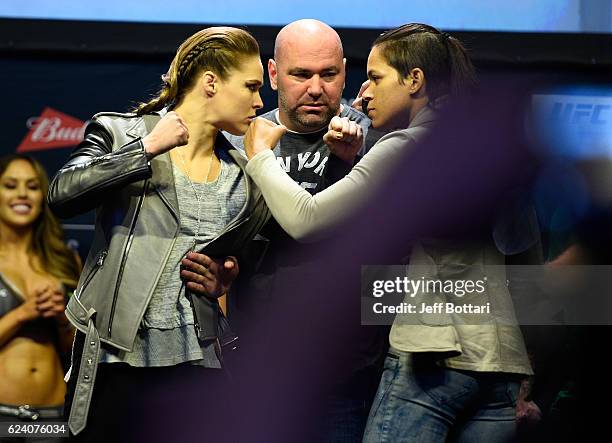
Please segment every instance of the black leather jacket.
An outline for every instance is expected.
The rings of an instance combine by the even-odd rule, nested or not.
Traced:
[[[67,305],[66,315],[75,326],[86,335],[77,375],[75,390],[70,411],[69,426],[75,436],[85,427],[99,360],[101,341],[127,352],[132,350],[137,331],[179,231],[179,212],[171,162],[168,152],[148,161],[141,139],[149,133],[161,118],[158,114],[139,116],[133,114],[103,113],[95,115],[86,128],[84,140],[71,155],[69,161],[52,179],[48,197],[50,207],[59,217],[69,217],[96,208],[96,218],[94,239],[75,293]],[[246,250],[252,239],[269,218],[269,212],[261,194],[247,175],[243,173],[247,194],[246,203],[238,215],[201,251],[212,257],[251,255]],[[200,338],[218,338],[218,300],[204,297],[193,297]],[[248,160],[219,133],[216,148],[225,149],[243,171]]]
[[[95,236],[75,294],[68,304],[66,314],[79,330],[86,333],[89,319],[93,318],[100,340],[123,350],[130,351],[143,316],[172,247],[179,228],[177,200],[170,158],[167,152],[148,161],[141,140],[150,132],[160,119],[159,115],[138,116],[134,114],[102,113],[96,115],[87,126],[84,140],[71,155],[69,161],[53,178],[48,197],[51,208],[59,217],[68,217],[96,208]],[[269,212],[260,193],[245,173],[247,201],[239,214],[202,252],[214,257],[242,254],[249,242],[269,217]],[[220,133],[216,144],[227,150],[236,163],[243,169],[247,160]],[[219,308],[214,299],[210,304],[211,313]],[[205,328],[212,325],[200,325]]]

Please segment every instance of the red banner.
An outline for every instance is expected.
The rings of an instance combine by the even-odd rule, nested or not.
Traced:
[[[85,122],[53,109],[47,106],[39,117],[33,117],[27,120],[27,127],[31,129],[17,148],[17,152],[21,152],[38,151],[76,146],[83,138]]]

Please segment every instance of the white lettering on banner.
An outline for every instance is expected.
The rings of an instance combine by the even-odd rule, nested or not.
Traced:
[[[62,120],[58,117],[46,118],[33,117],[27,120],[27,128],[34,128],[31,138],[35,142],[72,141],[76,143],[80,142],[83,138],[84,134],[85,126],[79,128],[77,127],[61,127]]]
[[[299,184],[302,188],[307,189],[314,189],[317,187],[317,183],[307,182],[300,182]]]
[[[304,153],[298,153],[298,171],[301,171],[305,164],[311,153],[312,152],[306,152]],[[316,154],[318,155],[318,151]]]

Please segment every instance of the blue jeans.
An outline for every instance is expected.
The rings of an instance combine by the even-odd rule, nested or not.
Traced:
[[[500,373],[484,373],[454,370],[437,366],[434,359],[427,355],[390,352],[386,358],[384,371],[370,413],[364,437],[365,443],[382,442],[443,442],[478,443],[482,442],[493,443],[512,442],[515,438],[515,407],[520,383],[515,375]]]

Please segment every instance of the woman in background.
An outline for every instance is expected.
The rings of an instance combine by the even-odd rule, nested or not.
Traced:
[[[69,352],[74,334],[74,329],[64,314],[66,296],[76,285],[79,275],[78,257],[64,244],[61,227],[45,202],[49,181],[41,164],[33,158],[16,154],[0,157],[0,421],[33,420],[60,420],[66,390],[62,360]]]

